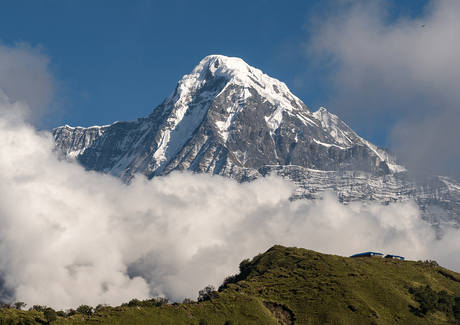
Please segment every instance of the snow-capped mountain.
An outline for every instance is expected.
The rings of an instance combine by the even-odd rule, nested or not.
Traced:
[[[415,198],[429,221],[436,223],[430,212],[430,207],[441,207],[452,223],[457,224],[460,219],[460,187],[458,182],[450,177],[424,175],[415,178],[398,165],[394,156],[387,149],[378,147],[361,138],[335,115],[322,108],[312,113],[304,103],[290,92],[285,84],[264,74],[259,70],[248,65],[242,59],[213,55],[203,59],[195,69],[179,81],[173,93],[147,117],[125,122],[117,122],[109,126],[84,128],[64,126],[53,130],[57,150],[64,156],[76,160],[88,169],[112,174],[128,182],[137,173],[152,177],[167,174],[174,170],[210,173],[234,178],[240,181],[255,179],[273,171],[294,182],[296,186],[294,197],[316,198],[324,189],[333,189],[344,202],[356,200],[369,201],[376,200],[385,203]]]

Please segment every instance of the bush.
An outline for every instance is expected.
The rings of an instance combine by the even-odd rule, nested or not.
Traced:
[[[44,312],[46,310],[47,306],[41,305],[32,305],[34,306],[30,309],[40,312]]]
[[[452,309],[454,318],[459,321],[460,321],[460,297],[456,297],[455,299],[454,297],[454,304]]]
[[[66,317],[66,313],[63,311],[61,310],[56,312],[57,316],[65,318]]]
[[[105,308],[110,308],[110,306],[106,304],[99,304],[95,307],[94,311],[95,313],[100,311],[104,309]]]
[[[27,325],[32,325],[36,324],[36,323],[33,317],[27,316],[22,319],[22,324]]]
[[[437,292],[428,285],[424,287],[422,286],[417,288],[411,287],[408,291],[413,294],[415,299],[420,305],[417,311],[417,313],[425,315],[431,312],[439,311],[445,313],[448,319],[453,318],[460,322],[460,297],[455,297],[444,290]]]
[[[71,309],[66,310],[66,317],[69,317],[74,315],[77,314],[77,311],[71,308]]]
[[[203,301],[216,299],[220,296],[219,295],[215,290],[215,287],[211,285],[208,285],[203,289],[199,291],[198,299],[197,297],[198,302],[202,302]]]
[[[0,309],[5,308],[9,309],[10,307],[11,309],[11,303],[0,302]]]
[[[142,301],[141,301],[138,299],[132,299],[132,300],[128,302],[127,306],[132,307],[140,306],[142,305]]]
[[[14,308],[20,310],[24,307],[24,308],[26,307],[26,303],[22,302],[17,302],[15,303],[14,304]]]
[[[439,267],[439,264],[434,260],[426,260],[424,261],[420,260],[417,262],[426,263],[424,264],[429,264],[430,266]]]
[[[57,320],[57,314],[55,310],[51,308],[47,307],[43,312],[46,319],[49,322]]]
[[[218,291],[220,292],[224,289],[228,287],[228,284],[232,284],[237,282],[238,280],[237,275],[231,275],[233,276],[228,276],[226,277],[221,285],[220,287],[219,285]]]
[[[125,305],[126,305],[130,307],[145,307],[149,308],[150,307],[154,307],[156,303],[155,299],[151,299],[140,301],[142,300],[136,299],[132,299],[131,301],[126,304],[122,304]]]
[[[93,314],[93,308],[91,306],[87,305],[80,305],[76,310],[77,312],[85,315],[90,316]]]
[[[424,287],[410,288],[409,291],[411,293],[415,296],[415,299],[420,305],[419,309],[421,313],[425,315],[429,312],[437,310],[438,304],[438,296],[436,292],[428,285]]]
[[[156,297],[158,298],[153,298],[141,301],[142,300],[137,299],[133,299],[129,302],[127,303],[123,303],[122,306],[137,307],[160,307],[169,304],[169,299],[162,297]]]
[[[152,299],[155,301],[155,306],[158,307],[159,307],[169,304],[169,299],[168,299],[164,297],[157,297],[156,299]]]

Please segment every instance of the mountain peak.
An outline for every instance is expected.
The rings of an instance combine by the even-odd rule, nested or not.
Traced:
[[[266,166],[288,166],[293,165],[320,170],[357,169],[385,174],[389,172],[384,160],[335,115],[329,113],[323,108],[313,114],[301,100],[291,93],[285,84],[250,66],[241,59],[212,54],[204,58],[193,70],[179,81],[174,92],[146,118],[134,123],[116,123],[101,134],[92,131],[84,148],[77,147],[71,152],[78,152],[79,160],[83,165],[121,177],[128,182],[137,171],[149,177],[167,174],[176,169],[217,174],[240,178],[245,173],[257,174],[259,168]],[[74,135],[80,139],[84,134],[80,132]],[[100,137],[93,141],[93,135]],[[355,150],[355,146],[363,147]],[[58,136],[63,139],[68,137]]]
[[[193,70],[190,74],[186,75],[179,81],[175,90],[167,100],[175,103],[175,107],[182,106],[188,106],[192,98],[198,96],[202,99],[214,98],[229,88],[237,87],[242,89],[242,98],[252,95],[248,89],[253,89],[268,102],[277,107],[279,112],[286,110],[290,111],[294,109],[310,114],[308,107],[298,98],[291,93],[286,84],[265,74],[260,70],[249,65],[246,62],[239,58],[220,55],[209,55],[202,60]]]
[[[211,75],[216,78],[225,78],[228,80],[232,80],[236,83],[240,83],[271,91],[278,94],[281,93],[291,93],[284,83],[265,74],[260,70],[249,65],[243,60],[241,58],[233,57],[229,57],[221,55],[209,55],[202,60],[198,66],[197,65],[191,74],[196,74],[198,73],[205,78],[209,78]]]
[[[255,179],[273,172],[291,180],[295,186],[294,198],[319,198],[321,192],[327,189],[333,189],[343,202],[359,201],[370,202],[376,200],[386,204],[397,201],[403,202],[415,198],[424,212],[424,217],[437,223],[429,207],[449,207],[446,211],[458,225],[460,218],[460,187],[457,180],[446,178],[429,178],[415,182],[396,161],[395,157],[387,150],[378,147],[361,138],[347,125],[335,115],[322,108],[313,113],[281,82],[246,64],[243,60],[219,55],[206,56],[188,75],[179,81],[174,92],[147,117],[103,127],[81,128],[61,127],[53,130],[56,142],[56,148],[62,156],[78,162],[87,169],[111,174],[129,182],[137,172],[149,178],[168,174],[175,170],[215,174],[243,181]]]
[[[221,55],[212,55],[205,57],[195,69],[202,70],[210,71],[214,76],[221,76],[226,77],[229,79],[238,76],[250,74],[254,74],[252,70],[256,70],[255,72],[260,75],[263,74],[260,70],[251,67],[243,60],[239,58],[235,57],[229,57]]]

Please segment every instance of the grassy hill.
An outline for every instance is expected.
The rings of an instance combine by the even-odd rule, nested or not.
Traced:
[[[274,246],[266,252],[240,264],[240,274],[227,278],[219,291],[211,293],[206,301],[183,304],[168,304],[158,307],[148,303],[127,305],[116,307],[105,307],[90,316],[77,313],[67,318],[59,317],[51,324],[103,323],[108,324],[326,324],[459,324],[455,317],[460,315],[460,274],[438,266],[434,263],[394,260],[378,258],[351,258],[323,254],[304,249]],[[44,313],[35,310],[27,311],[4,308],[0,312],[0,324],[46,324]]]

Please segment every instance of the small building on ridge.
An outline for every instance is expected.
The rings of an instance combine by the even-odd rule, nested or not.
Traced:
[[[397,259],[402,260],[406,259],[404,257],[400,256],[387,254],[384,258]]]
[[[363,253],[357,254],[351,256],[349,256],[353,258],[358,257],[375,257],[382,258],[383,256],[383,254],[382,253],[372,252],[367,252]]]

